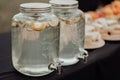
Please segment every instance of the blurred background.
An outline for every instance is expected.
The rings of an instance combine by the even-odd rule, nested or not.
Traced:
[[[0,0],[0,33],[7,32],[9,32],[11,27],[11,20],[14,15],[18,13],[19,13],[19,6],[21,3],[32,2],[48,2],[48,0]]]

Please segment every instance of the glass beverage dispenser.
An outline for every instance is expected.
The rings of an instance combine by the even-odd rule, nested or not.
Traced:
[[[50,0],[51,5],[52,3],[53,13],[59,18],[60,22],[60,43],[59,58],[62,64],[63,65],[65,66],[74,64],[78,62],[80,58],[85,59],[88,55],[86,51],[84,49],[84,38],[85,24],[85,20],[84,13],[80,10],[78,8],[78,1],[74,0]]]
[[[13,65],[17,71],[18,71],[26,75],[33,76],[41,76],[46,75],[54,71],[53,69],[55,69],[57,65],[58,60],[59,42],[59,27],[58,25],[59,21],[57,17],[53,14],[51,12],[51,5],[44,3],[24,3],[20,5],[20,10],[21,12],[17,14],[13,17],[12,26],[12,57]]]

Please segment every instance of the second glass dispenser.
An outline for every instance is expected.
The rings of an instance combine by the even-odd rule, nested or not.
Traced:
[[[50,2],[52,6],[53,12],[59,19],[60,21],[60,43],[59,56],[59,60],[60,60],[62,65],[65,66],[74,64],[78,62],[80,58],[84,59],[88,56],[87,52],[84,49],[84,39],[85,33],[84,35],[85,29],[85,20],[84,13],[80,10],[78,8],[78,1],[74,0],[51,0]]]

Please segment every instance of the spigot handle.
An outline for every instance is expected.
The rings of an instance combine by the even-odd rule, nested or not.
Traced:
[[[61,62],[57,62],[56,64],[51,63],[48,67],[48,69],[53,71],[57,70],[59,75],[60,75],[62,71],[61,66]]]
[[[50,65],[49,63],[48,69],[52,71],[57,70],[57,66],[56,68],[55,64],[51,63]]]
[[[85,49],[81,49],[81,48],[78,50],[82,53],[78,54],[78,59],[83,59],[84,62],[87,63],[88,53]]]

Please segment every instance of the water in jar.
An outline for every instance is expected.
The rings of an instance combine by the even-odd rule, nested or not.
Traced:
[[[55,14],[59,17],[60,21],[60,51],[59,58],[62,63],[62,65],[71,65],[77,63],[79,61],[77,57],[79,56],[77,55],[84,53],[80,51],[80,49],[84,49],[84,24],[85,26],[84,14],[79,10],[78,9],[75,13],[74,10],[71,10],[67,12],[67,10],[61,11],[62,12],[55,10],[54,9]]]
[[[49,67],[52,63],[53,65],[57,59],[58,55],[59,39],[59,29],[57,20],[55,16],[53,15],[51,15],[52,20],[48,20],[49,16],[42,15],[44,16],[44,18],[30,17],[27,16],[27,17],[20,13],[16,15],[15,15],[13,19],[12,26],[13,24],[12,31],[12,56],[13,64],[16,70],[17,70],[22,73],[26,75],[35,76],[40,76],[48,74],[52,72],[53,71],[49,69]]]

